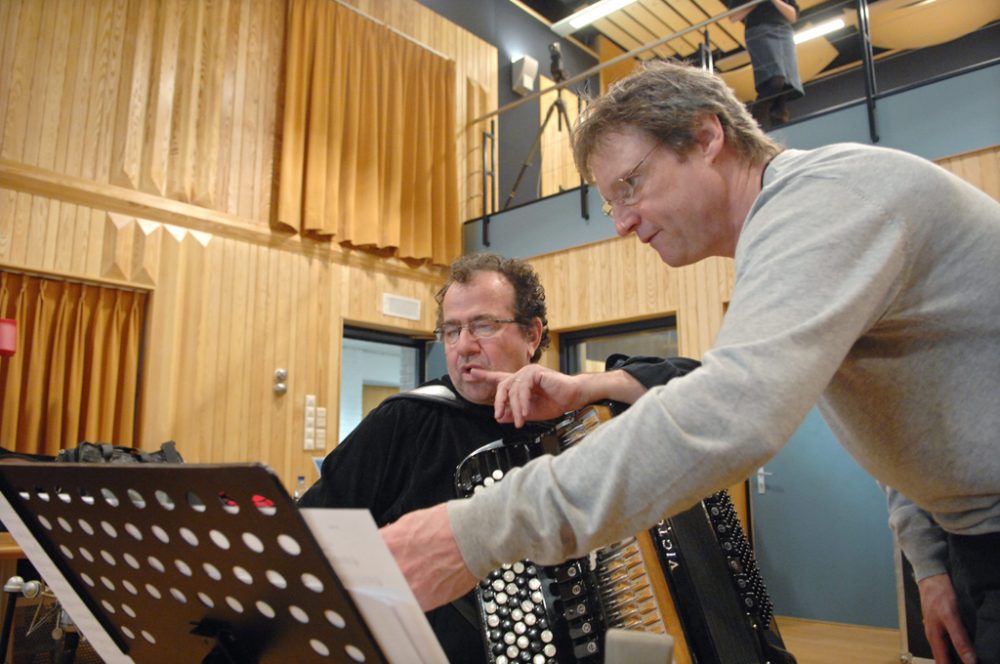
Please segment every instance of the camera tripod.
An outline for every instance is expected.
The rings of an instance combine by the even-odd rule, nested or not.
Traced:
[[[554,113],[558,113],[558,119],[560,132],[564,122],[567,129],[571,128],[572,124],[569,118],[562,96],[562,88],[556,88],[557,97],[550,105],[536,135],[531,148],[517,175],[510,193],[504,203],[502,209],[506,210],[514,199],[524,176],[541,146],[541,142],[546,128]],[[556,86],[566,81],[566,73],[562,66],[561,49],[558,41],[549,45],[551,57],[550,71]]]

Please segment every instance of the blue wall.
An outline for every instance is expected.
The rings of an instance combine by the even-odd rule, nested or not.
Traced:
[[[924,86],[882,98],[876,104],[882,146],[905,150],[929,159],[935,159],[1000,144],[1000,63]],[[573,190],[527,205],[492,215],[489,229],[491,247],[482,245],[482,220],[473,220],[464,224],[464,248],[466,253],[487,250],[513,257],[526,257],[560,250],[614,237],[614,227],[600,211],[601,200],[595,189],[590,187],[590,221],[581,218],[579,191]],[[788,147],[805,149],[842,141],[870,143],[865,104],[856,104],[831,113],[789,125],[773,132],[773,136]]]
[[[881,98],[876,103],[877,126],[880,138],[878,145],[900,149],[933,160],[994,145],[1000,144],[1000,65],[993,65],[932,84]],[[772,137],[788,147],[806,149],[844,141],[870,143],[866,106],[859,104],[802,122],[791,124],[771,132]]]

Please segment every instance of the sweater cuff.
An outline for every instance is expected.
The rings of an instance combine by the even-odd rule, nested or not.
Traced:
[[[479,578],[484,578],[500,565],[494,563],[482,534],[490,529],[482,527],[482,518],[476,515],[478,511],[473,505],[471,499],[460,499],[447,502],[447,511],[451,528],[460,552],[466,565],[473,574]]]

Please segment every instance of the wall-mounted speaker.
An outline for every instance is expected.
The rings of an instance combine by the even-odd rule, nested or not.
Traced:
[[[535,85],[538,69],[538,61],[530,56],[524,55],[512,62],[512,78],[511,83],[513,91],[522,96],[532,93],[535,89]]]

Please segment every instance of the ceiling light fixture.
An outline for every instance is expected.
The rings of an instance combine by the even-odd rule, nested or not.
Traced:
[[[561,20],[552,25],[552,30],[561,36],[565,37],[598,20],[636,1],[634,0],[601,0]]]
[[[799,44],[809,40],[835,31],[845,27],[844,19],[838,18],[819,24],[796,33],[794,37],[794,43]]]

